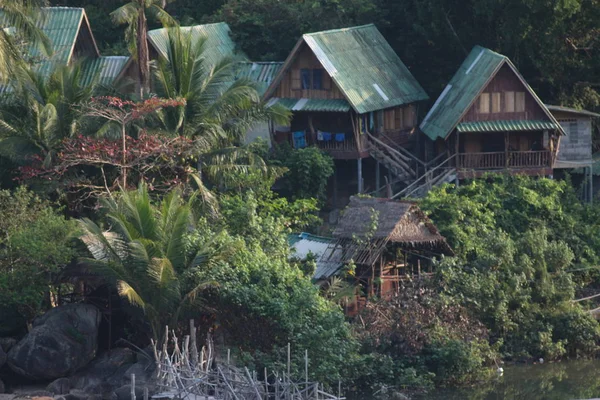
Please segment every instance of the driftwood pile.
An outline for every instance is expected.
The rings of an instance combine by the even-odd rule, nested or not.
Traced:
[[[256,371],[251,372],[247,367],[240,368],[231,364],[230,354],[227,350],[227,360],[216,362],[213,340],[209,335],[204,346],[198,351],[195,328],[192,320],[190,326],[190,335],[186,335],[181,342],[167,327],[164,343],[153,343],[157,367],[156,384],[161,392],[151,397],[155,399],[210,400],[343,400],[340,394],[336,396],[325,392],[319,382],[308,382],[308,354],[305,355],[305,382],[297,382],[292,380],[290,372],[290,348],[288,344],[288,359],[287,372],[268,372],[265,368],[260,380]]]

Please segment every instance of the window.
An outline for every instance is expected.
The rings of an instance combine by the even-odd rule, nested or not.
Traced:
[[[324,87],[323,81],[324,79],[324,73],[323,69],[301,69],[299,73],[301,82],[301,87],[297,87],[305,90],[312,90],[310,89],[318,90],[322,90]]]
[[[297,90],[302,88],[301,81],[300,71],[301,70],[295,69],[291,71],[291,88]]]
[[[524,112],[525,110],[525,93],[523,92],[516,92],[515,95],[515,111],[518,112]]]
[[[311,72],[313,72],[312,89],[320,90],[323,89],[323,70],[321,69],[315,69]]]
[[[384,110],[384,130],[393,130],[395,125],[395,114],[394,109]]]
[[[504,93],[505,103],[505,112],[515,112],[515,92],[512,91],[508,91]]]
[[[497,113],[501,112],[501,93],[497,92],[493,93],[492,94],[492,113]]]
[[[403,112],[404,116],[403,115],[404,124],[403,128],[412,128],[415,124],[413,117],[413,110],[412,106],[408,106],[408,107],[403,108]]]
[[[483,93],[480,95],[479,102],[479,112],[482,113],[486,113],[486,114],[490,112],[490,97],[489,93]]]
[[[310,89],[311,87],[311,76],[312,70],[308,69],[302,69],[301,72],[301,77],[302,87],[300,87],[304,90]]]
[[[395,116],[394,130],[395,129],[399,129],[403,128],[403,109],[401,108],[397,108],[394,110]]]

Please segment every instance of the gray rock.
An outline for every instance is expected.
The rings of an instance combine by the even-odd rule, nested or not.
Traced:
[[[123,384],[123,377],[128,369],[132,366],[136,359],[135,354],[132,350],[125,348],[117,348],[104,353],[94,360],[87,366],[70,378],[72,387],[90,393],[103,393],[111,391],[119,387]]]
[[[103,400],[103,396],[99,394],[94,394],[90,395],[87,399],[88,400]]]
[[[156,370],[155,365],[147,362],[139,362],[130,366],[127,370],[124,375],[124,380],[123,384],[129,384],[131,380],[131,375],[135,374],[136,379],[136,383],[143,384],[150,383],[153,379]]]
[[[15,307],[7,307],[5,308],[0,308],[0,336],[6,336],[21,335],[27,332],[27,328],[26,321],[22,315],[18,311]]]
[[[70,400],[87,400],[89,396],[89,393],[84,392],[86,391],[76,389],[72,389],[67,396],[69,396]]]
[[[100,311],[92,305],[84,304],[71,304],[52,309],[44,315],[34,320],[33,327],[29,333],[8,352],[8,365],[18,374],[33,380],[50,380],[71,375],[89,363],[96,355],[98,329],[101,317]]]
[[[37,391],[28,392],[26,395],[31,398],[36,397],[51,397],[54,395],[50,392],[45,390],[35,390]]]
[[[7,355],[3,349],[3,346],[0,345],[0,368],[6,363],[7,359]]]
[[[6,393],[5,392],[5,386],[2,380],[0,380],[0,394]]]
[[[71,384],[69,378],[60,378],[52,382],[47,386],[46,390],[54,394],[55,395],[61,395],[69,393],[71,389]]]
[[[131,400],[131,385],[124,385],[114,391],[117,396],[117,400]],[[143,388],[140,386],[136,385],[135,390],[136,399],[143,399]]]
[[[0,337],[0,347],[6,352],[8,352],[17,342],[17,340],[11,337]]]

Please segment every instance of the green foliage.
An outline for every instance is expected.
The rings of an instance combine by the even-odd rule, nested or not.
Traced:
[[[289,251],[287,241],[286,217],[279,214],[278,209],[263,205],[271,199],[262,199],[252,192],[241,195],[221,195],[221,219],[216,221],[201,219],[195,232],[189,237],[193,244],[210,242],[213,248],[227,249],[225,256],[210,268],[199,270],[189,275],[193,283],[211,279],[220,282],[208,303],[213,311],[211,315],[219,328],[217,331],[228,345],[237,350],[237,356],[242,363],[251,363],[258,371],[263,367],[278,370],[285,369],[287,343],[292,343],[293,373],[297,376],[303,376],[303,352],[308,349],[310,361],[309,370],[312,378],[335,383],[344,373],[343,365],[355,357],[355,344],[340,307],[320,296],[319,290],[298,266],[288,261]]]
[[[120,295],[131,303],[143,309],[150,325],[154,339],[159,339],[165,325],[176,326],[182,309],[192,303],[200,308],[201,292],[215,282],[211,280],[199,281],[191,288],[184,279],[185,275],[207,266],[212,258],[203,243],[198,242],[193,246],[188,246],[187,235],[191,233],[192,223],[190,204],[193,200],[185,201],[178,190],[171,191],[158,206],[152,203],[145,185],[141,184],[137,191],[122,192],[117,199],[111,198],[105,202],[109,230],[104,230],[94,222],[88,219],[79,221],[83,232],[81,239],[86,245],[92,257],[82,260],[91,270],[100,274],[115,285]]]
[[[293,149],[288,146],[279,146],[277,149],[270,162],[275,165],[283,166],[288,170],[282,177],[285,189],[286,196],[293,199],[302,199],[315,198],[322,202],[326,199],[327,182],[334,172],[334,166],[333,159],[323,151],[315,147],[309,147],[301,149]]]
[[[54,286],[57,275],[77,254],[73,238],[76,228],[76,223],[66,219],[52,208],[50,204],[39,199],[32,193],[21,187],[14,192],[0,191],[0,308],[15,308],[28,322],[50,305],[47,301]]]
[[[595,208],[583,205],[576,199],[573,189],[565,182],[521,177],[491,177],[485,180],[477,180],[459,187],[446,186],[433,191],[423,201],[421,205],[448,239],[457,253],[457,258],[443,259],[438,268],[437,284],[447,298],[461,303],[490,330],[490,341],[500,344],[500,349],[505,357],[517,360],[535,358],[556,359],[566,356],[578,356],[589,355],[596,351],[600,342],[600,332],[597,322],[578,305],[571,303],[578,288],[575,276],[570,272],[576,262],[580,267],[589,267],[598,261],[597,233],[600,226],[589,217],[597,212]]]

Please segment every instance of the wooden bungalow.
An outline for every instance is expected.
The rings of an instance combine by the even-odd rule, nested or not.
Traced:
[[[420,128],[430,140],[432,156],[439,155],[441,163],[455,168],[459,179],[479,176],[486,172],[499,171],[532,175],[551,175],[559,147],[559,141],[564,132],[563,128],[519,73],[514,65],[507,57],[476,45],[441,94],[421,123]]]
[[[37,47],[31,47],[27,56],[36,71],[44,75],[50,75],[56,67],[81,62],[82,73],[81,78],[83,84],[88,84],[94,81],[103,85],[111,85],[117,80],[131,57],[125,56],[102,56],[99,51],[84,8],[58,7],[44,7],[36,24],[48,38],[52,47],[52,54],[48,55],[43,54]],[[5,86],[2,91],[10,90],[10,86]]]
[[[386,297],[398,292],[402,280],[431,274],[433,257],[453,254],[451,249],[436,227],[414,202],[410,202],[352,196],[348,206],[344,211],[330,241],[325,249],[322,243],[319,248],[320,257],[314,277],[316,281],[323,280],[340,273],[346,265],[353,263],[356,267],[353,280],[361,288],[360,293],[348,307],[348,313],[353,314],[369,297]]]
[[[293,115],[291,126],[285,127],[272,126],[272,140],[276,143],[286,142],[297,148],[313,145],[325,150],[336,160],[357,160],[356,180],[359,193],[364,189],[362,160],[372,156],[378,163],[377,180],[379,180],[379,162],[383,163],[395,175],[410,179],[415,177],[412,155],[404,149],[411,146],[416,138],[417,116],[418,103],[428,98],[424,91],[375,26],[371,24],[363,26],[306,34],[301,37],[264,95],[268,105],[280,104],[292,111]],[[371,189],[379,186],[378,182]]]

